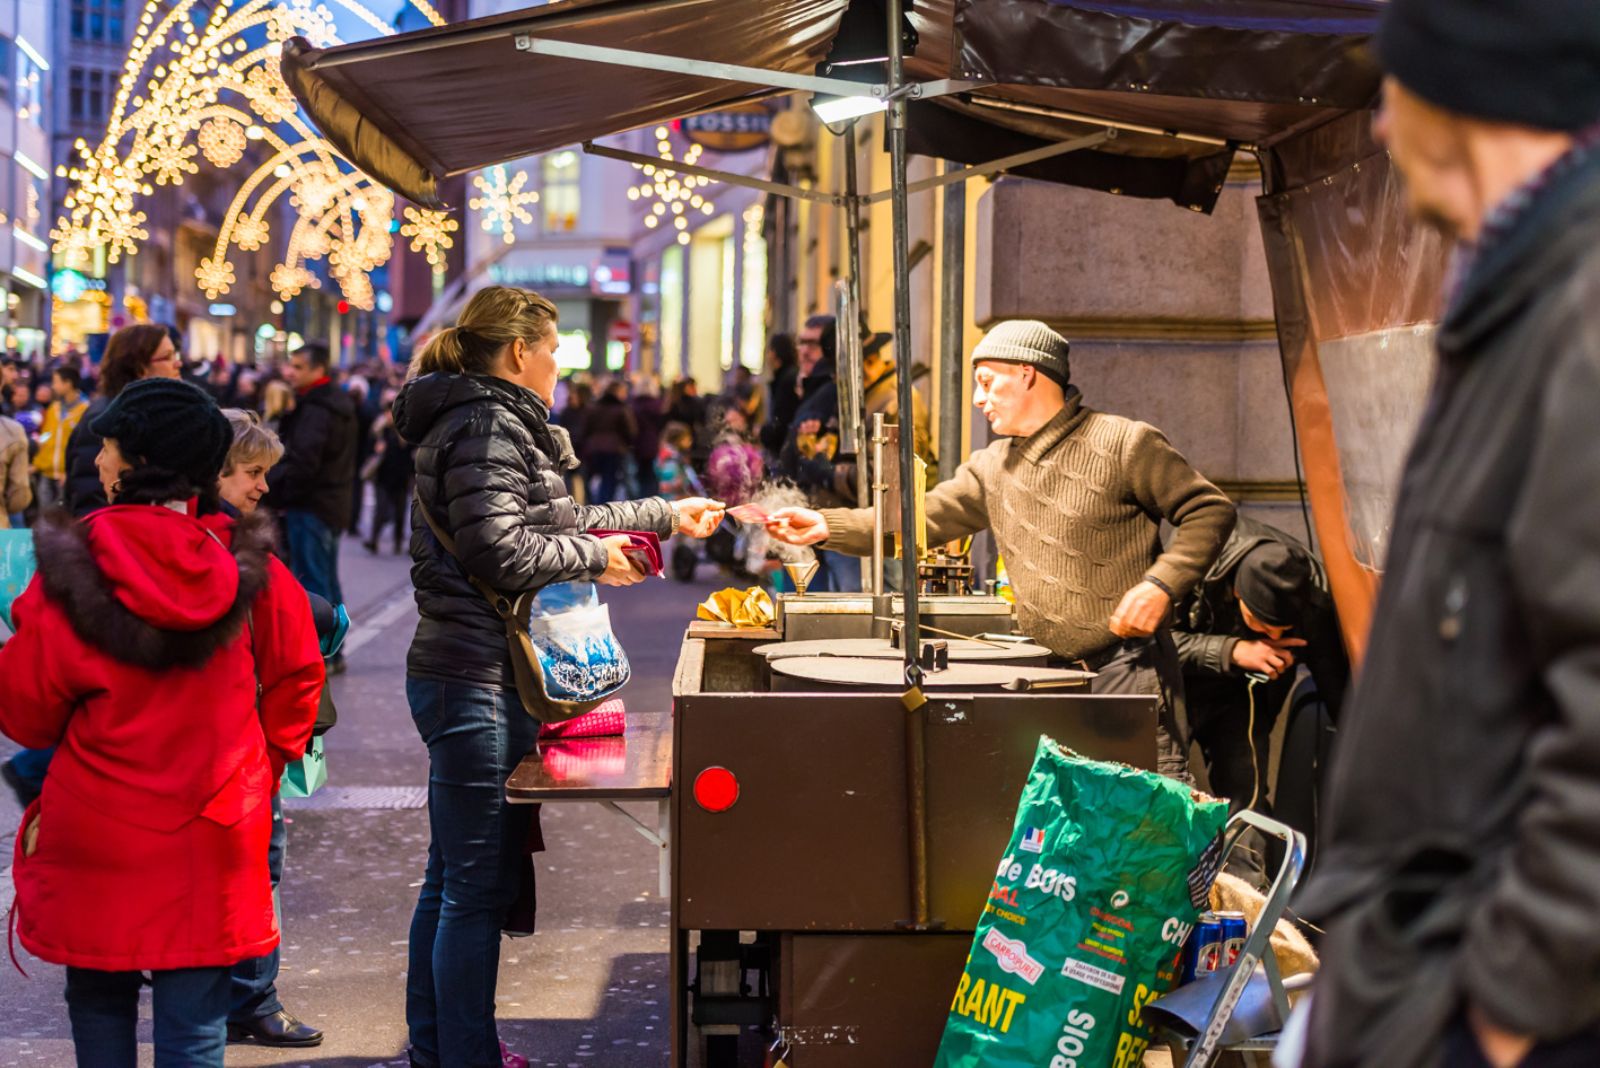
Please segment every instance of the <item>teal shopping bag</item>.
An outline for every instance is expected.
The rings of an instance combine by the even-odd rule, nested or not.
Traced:
[[[285,798],[301,798],[310,797],[327,783],[327,769],[322,736],[316,736],[311,739],[303,759],[286,765],[280,785],[280,795]]]
[[[33,532],[27,529],[0,529],[0,617],[11,631],[15,629],[11,613],[12,604],[28,586],[36,570],[34,551]]]

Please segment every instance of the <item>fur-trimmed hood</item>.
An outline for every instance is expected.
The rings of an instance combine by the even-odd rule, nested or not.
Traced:
[[[151,670],[199,666],[239,636],[255,599],[266,585],[272,540],[270,521],[256,515],[235,521],[225,516],[191,517],[165,507],[134,505],[105,508],[78,522],[61,510],[44,513],[34,531],[35,553],[44,592],[61,607],[77,636],[117,660]]]

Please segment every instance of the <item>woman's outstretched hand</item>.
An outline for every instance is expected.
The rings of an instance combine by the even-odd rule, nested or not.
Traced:
[[[702,539],[711,535],[719,526],[726,510],[726,504],[717,500],[697,497],[682,498],[675,502],[679,517],[678,532],[697,539]]]

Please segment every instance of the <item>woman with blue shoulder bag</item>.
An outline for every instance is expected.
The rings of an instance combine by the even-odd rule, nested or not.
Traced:
[[[563,474],[575,463],[565,432],[549,422],[556,377],[557,308],[537,293],[493,285],[472,296],[455,326],[444,329],[419,353],[393,411],[396,428],[415,449],[417,516],[410,539],[419,623],[408,657],[407,694],[413,717],[430,754],[428,864],[411,928],[406,1002],[412,1064],[421,1068],[519,1068],[528,1062],[499,1043],[493,1017],[501,926],[519,887],[532,815],[528,807],[506,804],[503,784],[537,740],[539,721],[529,712],[529,686],[541,686],[540,700],[580,702],[608,691],[580,692],[585,685],[617,687],[628,672],[591,585],[629,586],[646,578],[629,556],[630,535],[597,536],[589,531],[633,531],[706,537],[721,523],[723,505],[703,498],[638,500],[583,507],[572,500]],[[536,647],[545,673],[529,681],[531,651]],[[556,647],[581,632],[584,644]]]

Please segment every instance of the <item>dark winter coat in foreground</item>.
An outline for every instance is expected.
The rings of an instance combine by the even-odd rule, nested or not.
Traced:
[[[589,529],[653,531],[664,537],[672,532],[669,503],[658,498],[593,506],[575,504],[562,475],[574,462],[566,433],[550,424],[547,406],[530,390],[491,376],[432,374],[408,382],[395,403],[394,421],[403,438],[415,445],[416,491],[421,503],[454,541],[459,558],[447,554],[413,506],[411,545],[413,582],[421,618],[408,657],[409,675],[494,687],[514,688],[503,625],[484,596],[466,578],[469,572],[502,593],[513,594],[561,581],[596,578],[606,569],[607,551]]]
[[[1600,1027],[1600,432],[1600,152],[1554,178],[1507,231],[1487,243],[1440,326],[1438,377],[1404,472],[1390,550],[1366,661],[1339,726],[1318,869],[1298,909],[1327,928],[1312,1015],[1308,1068],[1413,1068],[1438,1064],[1440,1034],[1469,1001],[1501,1027],[1551,1041]]]

